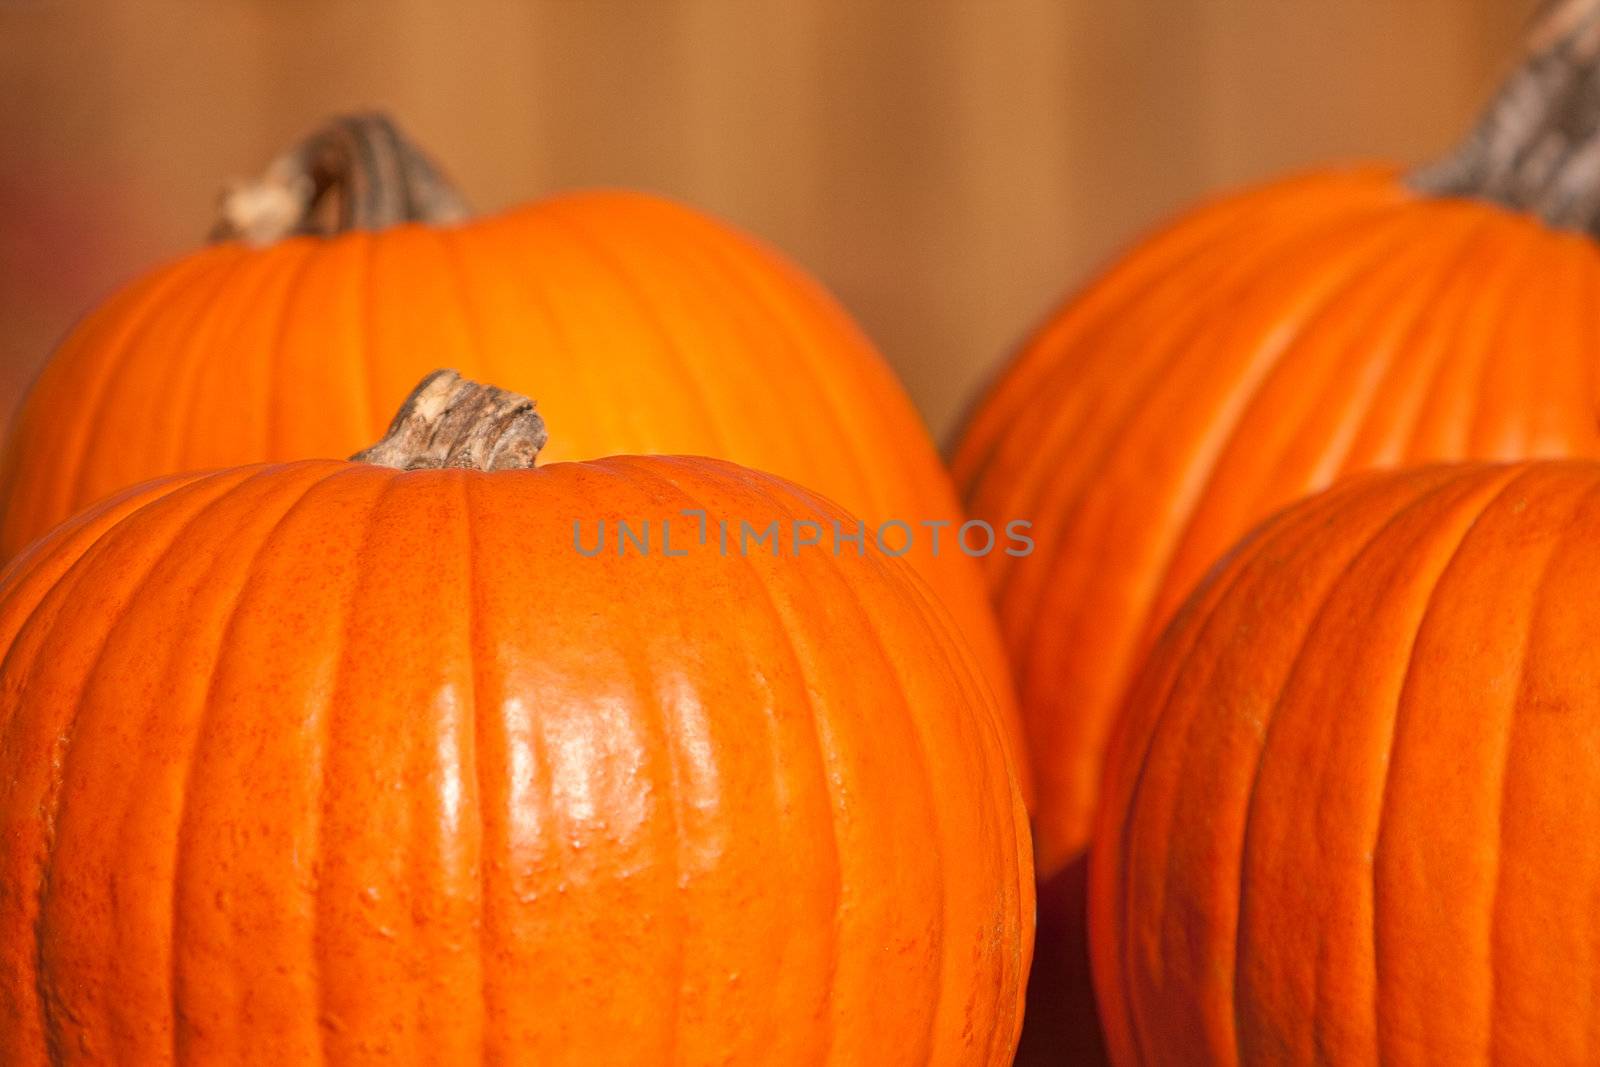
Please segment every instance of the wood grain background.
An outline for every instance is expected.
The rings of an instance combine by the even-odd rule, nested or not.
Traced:
[[[831,284],[896,364],[936,433],[945,437],[977,385],[1040,316],[1116,247],[1198,194],[1320,160],[1373,155],[1414,162],[1446,147],[1507,67],[1530,0],[552,0],[0,0],[0,409],[4,409],[58,336],[90,304],[143,266],[184,251],[202,237],[220,180],[251,171],[330,111],[373,106],[389,109],[444,161],[479,209],[490,210],[561,187],[601,184],[652,187],[724,216],[776,243]]]

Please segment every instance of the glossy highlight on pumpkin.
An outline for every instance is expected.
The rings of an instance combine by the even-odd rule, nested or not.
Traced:
[[[0,1061],[140,1065],[234,1063],[1009,1063],[1018,1030],[1034,913],[1026,813],[1004,751],[997,704],[950,618],[906,564],[878,556],[581,556],[571,546],[573,520],[662,519],[688,507],[760,519],[841,515],[818,497],[772,477],[706,458],[615,458],[506,472],[408,471],[331,460],[251,466],[169,478],[112,497],[32,546],[0,578]]]
[[[1113,1059],[1118,1065],[1192,1063],[1245,1065],[1415,1063],[1533,1065],[1591,1063],[1600,1011],[1593,932],[1600,854],[1591,826],[1600,810],[1600,661],[1600,465],[1588,461],[1499,465],[1473,464],[1358,476],[1271,519],[1240,544],[1180,610],[1140,674],[1111,748],[1090,870],[1095,983]]]

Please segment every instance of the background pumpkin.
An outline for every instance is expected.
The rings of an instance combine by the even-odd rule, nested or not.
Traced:
[[[1600,389],[1600,249],[1586,232],[1600,217],[1600,173],[1591,130],[1600,106],[1600,15],[1593,0],[1554,5],[1533,32],[1533,55],[1504,88],[1475,135],[1446,162],[1409,176],[1384,165],[1339,167],[1287,179],[1203,206],[1135,248],[1040,328],[973,415],[955,455],[954,473],[974,516],[1033,519],[1034,556],[985,560],[1019,691],[1034,776],[1042,922],[1025,1050],[1038,1026],[1046,1059],[1094,1028],[1082,927],[1084,862],[1105,742],[1132,673],[1184,595],[1228,544],[1269,512],[1351,470],[1439,459],[1600,454],[1595,400]]]
[[[1556,462],[1442,467],[1359,477],[1274,517],[1238,548],[1181,610],[1140,675],[1110,751],[1090,873],[1096,987],[1116,1063],[1341,1064],[1409,1063],[1537,1065],[1591,1063],[1599,1011],[1594,931],[1600,860],[1593,824],[1600,815],[1600,649],[1600,464]]]
[[[363,463],[312,461],[175,476],[113,497],[50,535],[8,568],[0,601],[0,1060],[122,1063],[385,1062],[1006,1064],[1014,1047],[1031,938],[1032,892],[1026,817],[1002,747],[993,699],[948,618],[904,563],[875,554],[722,555],[675,530],[683,556],[575,552],[573,522],[681,522],[682,507],[755,522],[845,518],[821,499],[773,477],[710,459],[622,457],[522,470],[400,470]],[[423,404],[492,404],[482,427],[506,427],[446,461],[530,460],[541,431],[529,405],[433,392]]]
[[[0,552],[8,557],[54,524],[109,492],[160,474],[259,461],[346,456],[382,433],[389,415],[423,375],[441,364],[535,397],[549,417],[569,430],[548,449],[550,462],[629,453],[704,454],[777,473],[830,497],[870,523],[960,519],[959,503],[919,418],[890,370],[839,305],[803,272],[751,239],[675,203],[633,192],[587,192],[552,197],[492,218],[465,222],[466,208],[428,160],[379,116],[339,120],[275,162],[260,181],[235,186],[224,198],[216,244],[136,281],[87,318],[54,354],[17,416],[0,467]],[[957,616],[1002,701],[1011,702],[1009,676],[976,563],[946,541],[936,555],[924,528],[909,557]]]

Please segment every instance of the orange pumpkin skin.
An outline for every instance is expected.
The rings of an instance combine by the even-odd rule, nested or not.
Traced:
[[[1499,459],[1600,454],[1595,399],[1600,388],[1600,338],[1592,308],[1600,287],[1600,251],[1592,240],[1484,202],[1419,197],[1388,169],[1320,171],[1207,204],[1134,250],[1039,329],[972,418],[953,462],[957,481],[975,517],[1032,519],[1033,556],[984,560],[1017,684],[1034,773],[1039,870],[1047,878],[1081,856],[1087,844],[1105,743],[1131,675],[1182,598],[1222,550],[1267,514],[1351,470],[1463,458]]]
[[[1586,461],[1444,467],[1362,476],[1275,516],[1232,554],[1185,605],[1141,672],[1111,747],[1090,868],[1090,912],[1096,991],[1116,1064],[1560,1064],[1593,1062],[1599,974],[1591,935],[1600,864],[1592,823],[1600,813],[1600,652],[1600,466]]]
[[[820,492],[869,522],[962,520],[957,497],[913,407],[890,370],[842,308],[819,285],[766,247],[685,207],[635,192],[593,192],[560,196],[459,226],[404,225],[331,237],[295,237],[257,248],[233,241],[209,247],[134,282],[86,319],[56,352],[20,410],[0,465],[0,558],[8,558],[53,525],[110,492],[162,474],[263,461],[346,457],[381,434],[397,405],[421,376],[442,365],[530,396],[562,434],[546,451],[547,462],[653,452],[710,455],[775,473]],[[934,555],[930,531],[920,527],[910,558],[955,614],[1003,702],[1012,701],[1009,675],[978,565],[953,544],[953,525]]]
[[[619,458],[506,473],[408,471],[322,460],[173,477],[108,499],[13,561],[0,590],[0,1059],[5,1062],[212,1063],[1010,1063],[1030,949],[1032,904],[1026,817],[1003,751],[994,701],[951,622],[903,562],[823,550],[727,557],[695,544],[680,508],[757,521],[840,516],[818,498],[771,477],[703,458]],[[572,524],[666,519],[683,557],[577,553]]]

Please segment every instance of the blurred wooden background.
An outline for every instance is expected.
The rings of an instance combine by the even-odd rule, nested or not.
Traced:
[[[1377,156],[1415,162],[1447,146],[1508,65],[1531,0],[624,0],[0,0],[0,411],[77,314],[143,266],[186,250],[204,234],[219,181],[251,172],[328,112],[373,105],[391,110],[448,168],[479,209],[490,210],[564,186],[603,184],[652,187],[719,214],[775,242],[833,286],[897,366],[936,433],[945,438],[974,388],[1041,315],[1116,247],[1198,194],[1322,159]]]

